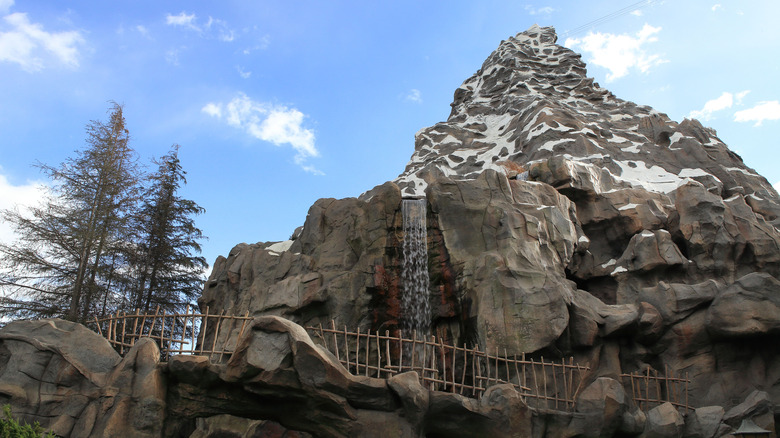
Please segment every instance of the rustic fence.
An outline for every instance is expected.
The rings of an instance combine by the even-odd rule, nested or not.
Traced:
[[[665,374],[660,376],[657,370],[652,370],[648,367],[645,372],[625,374],[620,375],[624,383],[624,387],[630,388],[632,397],[636,405],[641,409],[646,411],[657,405],[667,402],[669,402],[676,407],[681,408],[687,411],[691,409],[688,398],[688,387],[690,382],[687,373],[683,376],[676,376],[673,370],[665,365]],[[628,379],[629,383],[625,383]]]
[[[393,336],[388,333],[352,331],[337,329],[333,320],[330,328],[308,327],[352,374],[384,378],[406,371],[416,371],[423,385],[432,390],[446,391],[478,398],[491,386],[504,383],[513,384],[532,407],[571,410],[589,369],[574,363],[573,359],[557,361],[526,359],[525,354],[510,357],[497,351],[493,354],[480,350],[478,346],[472,347],[451,345],[433,336],[418,338],[416,334],[409,338]]]
[[[436,336],[405,338],[388,333],[352,331],[337,328],[333,320],[330,327],[307,327],[351,374],[387,378],[406,371],[416,371],[422,384],[429,389],[457,393],[478,399],[492,385],[510,383],[525,397],[527,404],[536,408],[570,410],[587,379],[589,368],[575,363],[572,358],[557,361],[529,358],[524,354],[511,356],[496,351],[492,354],[481,350],[478,345],[473,347],[451,345]],[[134,313],[120,312],[101,319],[95,318],[96,329],[122,356],[143,336],[156,341],[160,349],[162,362],[175,353],[208,356],[211,362],[220,362],[233,353],[237,340],[242,336],[251,317],[227,315],[223,312],[211,315],[207,306],[204,313],[190,313],[189,305],[184,314],[160,312],[159,307],[154,314],[142,314],[136,309]],[[664,376],[649,368],[642,372],[619,375],[638,408],[646,411],[659,404],[669,402],[679,408],[689,410],[688,393],[689,379],[676,374],[666,366]]]
[[[98,333],[105,337],[114,348],[122,355],[141,337],[147,337],[156,341],[161,353],[161,360],[165,361],[171,354],[207,355],[211,361],[222,361],[223,357],[232,354],[235,342],[232,346],[226,341],[218,348],[217,343],[220,331],[228,321],[234,325],[240,324],[237,339],[243,334],[247,321],[251,320],[247,313],[243,316],[231,316],[224,313],[210,314],[208,306],[204,313],[190,313],[189,305],[183,314],[176,313],[168,314],[164,311],[160,313],[159,306],[154,314],[141,314],[137,308],[134,313],[121,312],[101,319],[95,318]],[[213,335],[206,338],[208,327],[214,328]]]

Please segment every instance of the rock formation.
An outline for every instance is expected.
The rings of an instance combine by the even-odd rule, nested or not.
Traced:
[[[554,29],[534,27],[503,42],[476,73],[456,90],[449,120],[417,132],[413,156],[402,175],[355,198],[318,200],[288,241],[239,245],[216,262],[199,301],[200,309],[255,317],[251,331],[239,338],[239,326],[208,330],[206,341],[237,352],[225,363],[213,364],[196,357],[174,357],[166,365],[155,365],[144,342],[123,359],[101,350],[101,360],[84,371],[56,344],[60,331],[48,329],[46,345],[35,344],[39,326],[11,325],[0,331],[1,393],[29,416],[66,429],[86,423],[92,431],[109,431],[114,417],[132,415],[137,436],[191,432],[197,419],[196,437],[223,434],[232,425],[291,436],[372,436],[380,429],[387,436],[721,436],[735,430],[745,417],[772,431],[780,405],[780,255],[780,199],[772,186],[695,119],[678,123],[648,107],[621,100],[586,77],[586,69],[578,54],[557,44]],[[426,198],[431,331],[446,342],[538,357],[573,357],[591,370],[573,413],[530,410],[512,387],[497,384],[479,400],[426,390],[408,373],[385,380],[351,376],[328,352],[313,343],[300,327],[335,324],[353,329],[397,332],[406,322],[400,305],[403,228],[400,205],[404,197]],[[697,409],[684,413],[665,403],[646,412],[636,409],[619,374],[668,369],[690,376],[689,403]],[[58,394],[59,388],[26,395],[54,369],[79,377],[64,387],[82,397],[77,404],[45,410],[40,406],[60,406],[39,394]],[[17,354],[34,348],[41,352],[41,369],[19,373]],[[117,371],[132,364],[151,376],[142,383]],[[28,386],[13,387],[16,379],[32,379]]]

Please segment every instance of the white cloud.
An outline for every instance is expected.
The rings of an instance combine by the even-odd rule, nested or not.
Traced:
[[[202,111],[207,114],[214,117],[221,118],[222,114],[221,105],[218,105],[213,103],[209,103],[203,107]]]
[[[409,93],[405,96],[405,100],[407,101],[414,102],[420,104],[423,102],[421,97],[421,93],[419,90],[415,89],[411,89]]]
[[[296,109],[280,105],[254,101],[244,94],[241,93],[226,104],[218,103],[208,103],[202,108],[203,112],[220,119],[224,119],[229,125],[242,129],[255,138],[266,141],[278,146],[289,145],[296,151],[295,160],[304,170],[314,173],[319,172],[309,165],[303,165],[307,158],[320,156],[315,144],[315,136],[313,131],[303,127],[305,115]]]
[[[741,105],[744,98],[750,91],[751,90],[744,90],[744,91],[737,93],[735,97],[736,103],[737,105]]]
[[[779,194],[780,192],[780,181],[779,181],[774,184],[773,183],[773,187]]]
[[[22,185],[14,185],[9,182],[6,176],[0,173],[0,210],[19,208],[23,211],[25,207],[36,206],[45,198],[47,186],[44,183],[37,181],[28,182]],[[0,242],[9,243],[17,238],[12,228],[5,221],[0,221]]]
[[[0,14],[4,14],[7,13],[14,4],[14,0],[0,0]]]
[[[205,26],[206,29],[215,31],[219,40],[226,42],[232,42],[235,38],[235,33],[227,24],[224,20],[215,19],[210,16]]]
[[[632,11],[630,14],[638,17],[643,15],[643,12],[640,10],[639,9]]]
[[[189,14],[183,11],[176,15],[166,14],[166,24],[174,26],[182,26],[193,30],[200,31],[200,28],[196,24],[196,17],[195,13]]]
[[[250,71],[246,71],[240,66],[236,66],[236,68],[239,74],[243,79],[247,79],[251,77],[252,72]]]
[[[526,5],[525,10],[531,15],[548,15],[555,11],[555,8],[548,6],[546,6],[538,8],[534,8],[534,7],[530,5]]]
[[[752,108],[736,112],[735,115],[735,121],[740,122],[755,122],[754,126],[761,126],[762,122],[766,120],[780,120],[780,102],[776,100],[770,101],[761,102]]]
[[[564,45],[570,48],[574,48],[578,46],[581,50],[590,54],[591,58],[588,62],[605,68],[609,70],[605,81],[609,82],[627,75],[631,69],[635,68],[644,73],[652,67],[665,62],[659,54],[648,54],[645,50],[645,46],[658,40],[655,35],[661,31],[661,27],[653,27],[646,23],[636,36],[595,33],[590,33],[581,39],[575,38],[568,38]]]
[[[135,28],[137,32],[138,32],[143,36],[148,38],[149,36],[149,31],[145,26],[141,25],[137,25]]]
[[[180,64],[179,61],[179,57],[180,49],[173,48],[166,51],[165,56],[167,62],[172,65],[177,66]]]
[[[717,98],[707,101],[701,110],[697,110],[691,111],[688,117],[698,119],[702,121],[706,121],[711,119],[713,113],[730,108],[735,105],[741,105],[743,99],[751,90],[745,90],[734,94],[728,92],[724,92]]]
[[[226,42],[232,42],[235,38],[235,31],[223,20],[209,16],[207,22],[199,24],[195,13],[189,14],[183,11],[177,15],[166,14],[166,24],[174,26],[179,26],[196,31],[203,37],[215,37],[220,40]]]
[[[713,11],[717,11],[718,9],[722,9],[722,5],[720,4],[714,4],[711,9]]]
[[[690,118],[695,118],[704,121],[709,120],[714,112],[720,111],[729,108],[733,105],[733,97],[732,93],[724,92],[717,98],[707,101],[702,109],[692,111],[689,115]]]
[[[49,32],[43,29],[43,25],[30,22],[26,13],[13,13],[3,17],[3,25],[0,25],[0,60],[19,64],[25,71],[39,71],[48,65],[52,57],[61,63],[73,68],[78,68],[79,46],[85,42],[79,31]]]

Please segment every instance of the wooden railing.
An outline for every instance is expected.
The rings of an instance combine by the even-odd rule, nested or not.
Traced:
[[[419,337],[414,333],[411,338],[393,336],[389,333],[349,331],[347,327],[338,330],[332,320],[331,327],[307,327],[351,374],[387,378],[406,371],[416,371],[424,387],[434,390],[452,392],[478,399],[491,386],[504,383],[512,384],[525,398],[529,405],[536,408],[571,410],[589,372],[589,368],[575,363],[572,358],[555,361],[527,358],[525,354],[510,356],[496,351],[492,354],[481,350],[478,345],[472,347],[452,345],[435,336]],[[251,317],[209,313],[209,307],[202,313],[196,313],[188,307],[184,314],[167,314],[158,310],[153,314],[141,314],[139,310],[129,314],[124,312],[94,320],[96,331],[107,339],[122,356],[143,336],[156,341],[160,349],[162,362],[174,354],[207,355],[212,362],[222,362],[233,353],[237,340],[242,336]],[[639,408],[646,411],[659,404],[669,402],[678,408],[691,409],[688,400],[689,377],[676,376],[671,368],[666,367],[664,376],[649,368],[643,372],[620,375],[627,392],[630,388],[632,399]]]
[[[546,361],[542,356],[538,360],[526,359],[525,354],[510,356],[497,352],[493,354],[480,350],[479,346],[472,347],[451,345],[433,336],[418,338],[416,334],[409,338],[393,336],[388,333],[350,331],[346,328],[338,330],[332,320],[330,328],[316,327],[307,327],[336,358],[353,374],[384,378],[407,371],[416,371],[423,385],[429,389],[457,393],[478,399],[491,386],[504,383],[512,384],[526,399],[527,404],[537,408],[571,410],[589,369],[574,363],[573,359],[557,361]]]
[[[206,355],[213,361],[221,361],[225,357],[231,355],[235,346],[235,341],[243,334],[247,321],[251,320],[247,313],[243,316],[233,316],[222,313],[210,315],[208,306],[204,313],[190,313],[189,305],[184,314],[166,314],[165,310],[160,313],[159,306],[154,314],[141,314],[137,308],[134,313],[118,313],[101,319],[95,318],[94,322],[98,333],[105,337],[121,356],[141,337],[147,337],[156,341],[160,349],[162,361],[166,361],[171,354]],[[238,330],[233,344],[223,341],[221,347],[216,347],[220,331],[225,329],[226,323],[231,323],[229,329]],[[208,327],[214,327],[214,333],[206,338]]]
[[[665,402],[669,402],[676,407],[685,409],[687,411],[691,409],[688,398],[688,388],[690,381],[686,373],[684,377],[675,375],[673,370],[665,365],[665,375],[659,375],[658,371],[649,367],[644,372],[625,374],[620,375],[627,390],[630,386],[632,397],[636,405],[641,409],[646,411]]]

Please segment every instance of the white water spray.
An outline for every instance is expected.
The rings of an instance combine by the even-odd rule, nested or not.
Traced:
[[[427,245],[426,214],[427,201],[423,199],[403,199],[402,204],[403,223],[404,227],[401,310],[404,332],[409,338],[415,331],[418,336],[427,334],[430,326],[431,314],[429,299],[429,287]]]

